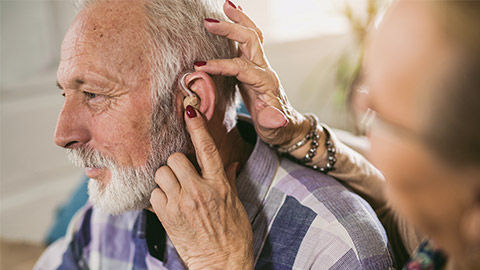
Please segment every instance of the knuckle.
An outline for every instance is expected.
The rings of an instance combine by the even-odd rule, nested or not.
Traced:
[[[161,202],[160,197],[161,199],[161,193],[160,195],[161,191],[157,188],[153,190],[150,197],[150,200],[149,200],[152,205],[156,204]]]
[[[199,186],[197,185],[192,185],[190,188],[190,193],[192,200],[198,201],[202,199],[203,197],[203,193]]]
[[[183,200],[181,208],[188,211],[188,210],[192,210],[197,209],[197,201],[190,197],[188,197],[184,199]]]
[[[161,167],[156,171],[155,176],[156,180],[158,178],[160,178],[166,173],[169,168],[167,166],[163,166]]]
[[[217,149],[214,143],[210,141],[203,141],[202,143],[201,141],[200,151],[207,154],[212,154],[216,152],[217,150]]]
[[[169,156],[167,160],[167,164],[170,166],[172,164],[176,164],[182,161],[184,157],[184,154],[177,152]]]
[[[198,121],[194,122],[189,128],[192,130],[190,131],[200,132],[203,128],[202,122]]]
[[[260,36],[256,29],[250,28],[248,28],[249,36],[250,41],[251,39],[252,45],[255,41],[259,41],[260,40]]]
[[[226,183],[221,183],[223,184],[218,184],[216,187],[217,191],[221,198],[225,198],[228,197],[231,191],[231,187]]]
[[[216,177],[214,178],[222,177],[226,174],[224,174],[224,169],[220,166],[211,166],[213,167],[205,168],[206,174],[210,176],[211,177]]]
[[[245,61],[242,59],[237,57],[233,59],[234,64],[240,69],[238,70],[245,70],[247,69],[247,65]]]

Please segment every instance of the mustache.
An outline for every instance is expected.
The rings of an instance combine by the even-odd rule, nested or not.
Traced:
[[[67,156],[70,162],[76,166],[80,167],[101,168],[113,168],[117,165],[114,159],[108,157],[96,150],[87,146],[82,146],[82,147],[71,149],[67,149]]]

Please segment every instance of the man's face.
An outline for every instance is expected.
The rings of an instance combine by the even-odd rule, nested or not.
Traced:
[[[150,193],[155,186],[153,178],[155,171],[166,159],[170,153],[179,149],[159,149],[160,146],[183,144],[172,140],[182,140],[181,134],[171,129],[175,119],[173,112],[153,112],[150,88],[150,68],[143,45],[147,41],[144,31],[143,15],[140,2],[120,1],[103,1],[80,12],[70,28],[62,45],[60,64],[56,75],[66,101],[59,116],[55,136],[55,144],[70,149],[70,158],[76,163],[86,167],[86,174],[90,179],[89,188],[90,198],[96,206],[113,213],[119,213],[129,210],[141,209],[147,206]],[[155,113],[158,119],[160,115],[170,115],[170,119],[163,122],[169,124],[156,134],[152,133],[152,115]]]
[[[443,35],[431,14],[421,1],[400,1],[385,19],[382,25],[374,35],[368,47],[365,64],[365,83],[368,94],[357,94],[357,106],[368,107],[376,111],[379,118],[384,120],[385,125],[380,125],[370,131],[371,149],[368,157],[385,175],[388,185],[388,195],[395,208],[421,229],[437,239],[444,245],[450,245],[457,235],[461,193],[451,178],[452,174],[430,151],[422,140],[421,136],[426,120],[425,115],[435,94],[431,86],[446,67],[451,52]]]

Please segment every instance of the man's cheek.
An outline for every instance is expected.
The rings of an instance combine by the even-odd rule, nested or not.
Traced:
[[[126,166],[133,166],[138,167],[144,165],[149,155],[150,143],[150,129],[146,126],[147,122],[142,120],[135,122],[126,122],[125,119],[117,118],[102,118],[93,122],[91,130],[92,134],[92,147],[93,147],[105,153],[112,158],[119,164]]]

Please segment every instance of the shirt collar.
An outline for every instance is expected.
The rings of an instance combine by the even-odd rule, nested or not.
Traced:
[[[249,158],[237,178],[236,183],[240,201],[241,201],[245,208],[250,221],[252,223],[260,210],[262,205],[279,165],[279,160],[275,151],[263,142],[257,137],[255,146]],[[252,122],[245,119],[239,118],[239,121],[248,122]],[[240,132],[244,131],[239,128]]]

